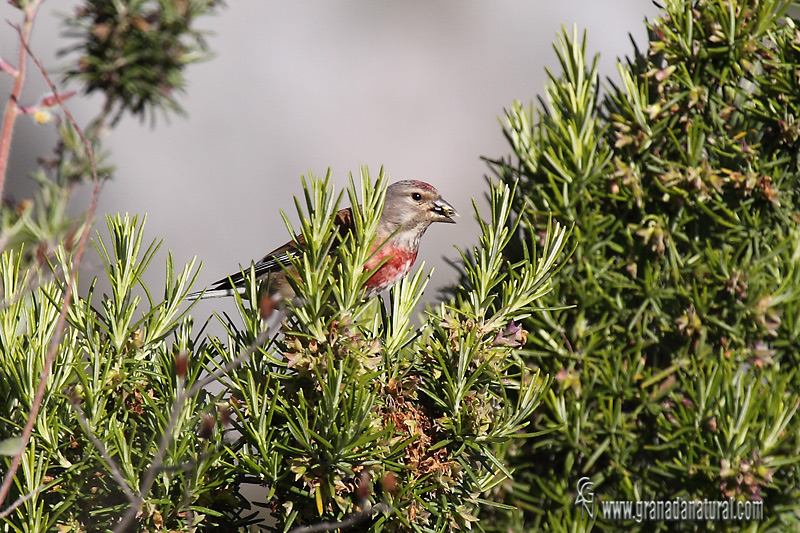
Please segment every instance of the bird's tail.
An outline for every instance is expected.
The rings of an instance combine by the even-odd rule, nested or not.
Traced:
[[[245,287],[212,287],[203,290],[194,292],[187,295],[187,300],[192,301],[203,299],[219,298],[232,296],[237,293],[241,295],[245,294]]]

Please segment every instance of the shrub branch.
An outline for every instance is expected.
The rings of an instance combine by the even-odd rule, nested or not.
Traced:
[[[64,289],[63,302],[50,343],[34,399],[21,436],[22,443],[18,452],[14,455],[0,487],[0,504],[5,501],[16,473],[22,461],[22,457],[29,442],[34,425],[45,394],[48,378],[66,327],[67,315],[72,300],[77,275],[83,256],[102,185],[96,171],[92,147],[58,93],[57,89],[41,63],[29,47],[27,41],[33,20],[28,13],[29,6],[26,10],[26,23],[27,35],[21,27],[12,25],[19,35],[23,50],[29,55],[36,65],[55,96],[57,102],[72,126],[79,135],[88,156],[93,178],[94,186],[86,218],[75,253],[71,273]],[[20,70],[24,64],[24,52],[19,66]],[[0,154],[0,166],[2,163],[2,154]],[[0,176],[5,174],[1,171]]]

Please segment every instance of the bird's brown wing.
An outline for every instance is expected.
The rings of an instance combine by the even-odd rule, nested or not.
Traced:
[[[253,268],[257,279],[262,279],[270,274],[280,272],[291,264],[290,258],[295,258],[301,255],[304,242],[303,234],[296,237],[297,238],[270,252],[255,264]],[[353,227],[352,213],[351,208],[346,208],[337,212],[334,222],[338,229],[338,233],[331,248],[335,248]],[[237,288],[245,286],[245,276],[239,271],[214,283],[208,290],[212,291]],[[244,269],[246,274],[249,269]]]

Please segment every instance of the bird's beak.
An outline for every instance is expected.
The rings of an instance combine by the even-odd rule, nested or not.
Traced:
[[[455,220],[451,217],[458,216],[457,211],[447,202],[442,199],[434,200],[432,211],[434,221],[438,222],[455,223]]]

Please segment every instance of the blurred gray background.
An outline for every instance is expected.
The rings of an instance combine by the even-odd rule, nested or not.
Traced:
[[[616,79],[615,61],[632,53],[629,32],[641,47],[647,39],[642,19],[656,15],[656,8],[646,0],[507,0],[458,2],[278,1],[230,0],[218,15],[198,20],[216,57],[188,67],[188,90],[180,99],[189,116],[157,121],[156,128],[126,117],[105,142],[118,173],[102,190],[97,227],[105,228],[104,213],[147,214],[147,237],[164,239],[163,251],[150,267],[148,280],[156,288],[163,282],[165,249],[172,250],[179,267],[196,255],[204,264],[196,288],[209,284],[286,241],[289,237],[278,212],[281,208],[297,221],[291,197],[302,194],[300,176],[309,172],[323,176],[330,166],[338,189],[346,186],[348,171],[357,174],[360,165],[367,165],[375,176],[382,164],[392,179],[420,179],[431,182],[463,214],[457,225],[434,225],[423,240],[420,258],[436,269],[426,299],[435,299],[435,289],[453,282],[456,274],[442,259],[458,257],[453,246],[469,247],[477,242],[478,227],[472,216],[471,198],[483,205],[486,167],[480,156],[498,157],[510,153],[497,120],[515,99],[528,103],[544,90],[545,68],[560,72],[551,44],[562,26],[588,30],[588,52],[600,54],[601,74]],[[36,157],[51,152],[54,142],[53,126],[35,125],[29,116],[18,119],[6,191],[21,199],[34,189],[25,176],[36,167]],[[43,5],[34,30],[32,47],[52,73],[60,73],[67,61],[54,53],[65,44],[58,14],[74,9],[77,2],[48,0]],[[98,111],[102,101],[80,95],[67,102],[75,114],[84,123]],[[34,103],[48,90],[31,62],[22,105]],[[15,65],[17,53],[16,33],[4,22],[0,28],[0,55]],[[194,313],[201,321],[213,310],[231,311],[233,302],[213,300],[199,304]],[[91,253],[81,286],[102,270],[99,260]],[[18,12],[3,1],[0,19],[21,22]],[[75,195],[75,210],[85,209],[90,191],[87,187]],[[0,73],[0,94],[4,102],[11,88],[10,77]]]

